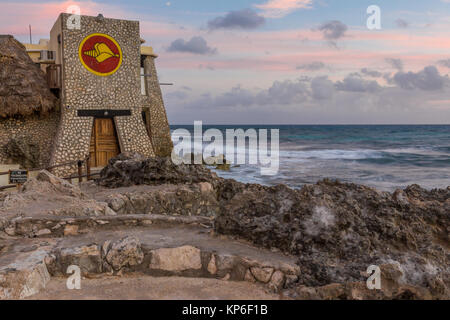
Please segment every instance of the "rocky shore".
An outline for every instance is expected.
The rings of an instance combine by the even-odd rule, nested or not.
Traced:
[[[78,235],[123,225],[131,228],[178,219],[177,223],[185,223],[190,219],[191,223],[206,227],[212,240],[222,236],[229,241],[243,241],[276,261],[289,257],[296,263],[291,272],[261,263],[254,267],[235,257],[228,272],[209,274],[207,270],[216,249],[204,248],[198,252],[208,252],[209,259],[202,261],[207,275],[234,280],[258,281],[262,279],[287,297],[298,299],[448,299],[450,295],[450,218],[450,188],[430,191],[415,185],[390,193],[359,185],[326,180],[295,190],[282,185],[272,187],[253,184],[245,184],[232,180],[220,178],[202,165],[174,165],[169,158],[147,159],[135,154],[122,154],[109,162],[95,182],[85,182],[79,188],[42,171],[37,178],[26,183],[18,193],[0,193],[0,239],[12,239],[55,238]],[[381,268],[381,289],[369,290],[366,285],[367,269],[371,264]],[[8,246],[0,243],[0,260],[8,251]],[[140,263],[153,263],[140,258]],[[191,269],[186,275],[194,274]]]

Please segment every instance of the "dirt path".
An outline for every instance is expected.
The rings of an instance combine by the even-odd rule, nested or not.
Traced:
[[[60,277],[52,279],[43,291],[27,299],[38,300],[46,300],[50,299],[65,300],[87,300],[104,299],[113,300],[120,299],[133,300],[137,299],[146,300],[156,300],[160,299],[179,300],[192,299],[197,300],[201,299],[214,300],[220,299],[233,300],[241,299],[244,300],[250,299],[261,300],[276,300],[281,298],[280,295],[267,292],[262,286],[246,282],[228,281],[214,279],[175,277],[154,277],[142,275],[132,275],[123,277],[107,276],[96,279],[81,279],[81,290],[68,290],[66,286],[66,279]]]

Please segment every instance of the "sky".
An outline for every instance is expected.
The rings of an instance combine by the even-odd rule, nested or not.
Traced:
[[[192,124],[196,120],[202,120],[204,124],[450,124],[450,0],[232,0],[161,0],[139,1],[135,0],[57,1],[0,0],[0,34],[12,34],[20,41],[29,42],[28,25],[32,24],[33,42],[49,37],[49,32],[60,11],[65,13],[70,5],[79,5],[82,14],[134,20],[140,20],[141,35],[159,56],[156,61],[160,82],[171,82],[175,85],[162,87],[168,117],[171,124]],[[374,14],[366,11],[371,4],[380,8],[380,29],[368,29],[367,22]]]

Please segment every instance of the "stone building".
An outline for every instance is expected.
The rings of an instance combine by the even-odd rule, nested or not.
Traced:
[[[154,61],[156,57],[151,47],[144,46],[139,34],[139,21],[133,21],[105,18],[101,15],[96,17],[80,16],[79,26],[74,26],[70,15],[62,13],[58,18],[50,32],[50,40],[40,41],[39,45],[26,45],[28,53],[27,68],[36,74],[34,78],[42,81],[41,95],[49,99],[32,102],[28,102],[30,111],[25,113],[10,111],[26,108],[17,92],[6,92],[0,87],[0,164],[15,162],[8,151],[14,143],[19,144],[27,142],[35,147],[38,159],[32,163],[39,166],[53,166],[85,158],[89,154],[92,168],[106,166],[108,160],[121,152],[132,151],[149,157],[170,155],[172,147],[170,132]],[[55,174],[64,175],[73,173],[75,169],[74,165],[56,168]],[[0,50],[0,77],[5,75],[5,55]],[[7,104],[13,94],[17,96],[14,102],[18,107],[12,107]],[[36,92],[25,83],[23,87],[36,97]],[[3,51],[7,51],[8,46],[5,42]],[[40,57],[35,56],[38,48],[40,52]],[[24,168],[31,163],[21,163]],[[8,38],[11,43],[16,40]],[[9,71],[16,72],[16,68]]]

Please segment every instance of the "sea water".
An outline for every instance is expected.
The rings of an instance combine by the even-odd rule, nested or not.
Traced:
[[[229,172],[216,170],[217,174],[225,178],[232,178],[242,182],[272,185],[283,183],[295,188],[326,178],[366,185],[389,191],[416,183],[427,189],[444,188],[450,185],[450,125],[207,125],[203,124],[203,130],[214,128],[221,130],[225,136],[225,129],[279,129],[279,170],[275,176],[262,176],[257,165],[248,165],[232,166]],[[193,125],[173,125],[170,129],[184,128],[193,133]],[[240,149],[235,152],[248,152]]]

